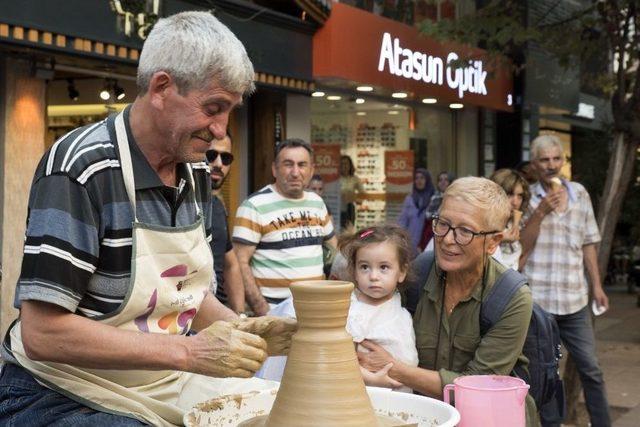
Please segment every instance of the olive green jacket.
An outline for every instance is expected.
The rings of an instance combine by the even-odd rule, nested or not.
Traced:
[[[532,295],[528,286],[521,287],[507,305],[501,318],[482,338],[479,324],[481,304],[481,299],[485,299],[498,278],[507,269],[490,256],[485,275],[485,289],[482,291],[482,281],[478,282],[468,298],[459,302],[449,316],[444,313],[441,326],[439,327],[443,293],[443,284],[438,278],[440,271],[437,267],[432,269],[429,275],[414,316],[414,327],[420,367],[427,369],[438,371],[443,385],[450,384],[459,376],[468,375],[509,375],[516,364],[527,369],[528,361],[522,352],[532,313]],[[534,401],[529,394],[527,398],[527,426],[537,426],[539,423]],[[438,329],[440,329],[440,337],[438,341]]]

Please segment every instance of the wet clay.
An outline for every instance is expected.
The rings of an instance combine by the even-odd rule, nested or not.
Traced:
[[[361,375],[352,339],[345,329],[353,284],[348,282],[330,281],[310,281],[290,284],[299,329],[293,337],[282,381],[273,406],[269,415],[247,421],[240,425],[256,427],[345,427],[398,426],[407,424],[397,420],[390,423],[375,415]]]
[[[269,356],[287,355],[289,350],[291,341],[291,337],[297,329],[297,321],[294,319],[269,316],[263,316],[254,318],[238,319],[230,323],[235,325],[237,329],[246,332],[259,336],[265,340],[267,344],[267,352]]]

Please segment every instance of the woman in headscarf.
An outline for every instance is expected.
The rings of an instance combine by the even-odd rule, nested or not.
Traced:
[[[398,219],[398,224],[407,230],[412,242],[414,248],[418,248],[425,223],[425,213],[430,202],[432,195],[436,192],[429,173],[425,168],[417,168],[414,173],[413,189],[412,193],[405,198],[402,209]]]

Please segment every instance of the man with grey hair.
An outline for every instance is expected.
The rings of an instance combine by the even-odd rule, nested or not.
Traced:
[[[253,68],[240,41],[208,12],[185,12],[159,21],[148,37],[141,54],[138,77],[139,93],[133,104],[119,114],[98,123],[72,131],[54,144],[38,165],[31,189],[22,267],[14,301],[21,314],[8,331],[1,351],[5,362],[0,379],[0,425],[90,425],[94,426],[181,425],[185,409],[197,401],[225,393],[270,386],[252,379],[234,380],[223,377],[251,377],[269,354],[285,354],[295,323],[279,319],[241,321],[209,292],[214,269],[210,246],[212,223],[209,169],[203,161],[213,139],[224,138],[230,113],[253,88]],[[187,331],[200,331],[189,337]]]
[[[607,309],[609,305],[608,299],[603,290],[597,263],[597,243],[601,240],[589,195],[581,184],[563,179],[560,173],[565,160],[561,142],[553,134],[536,137],[531,146],[532,162],[540,180],[530,187],[531,200],[523,219],[525,226],[521,233],[521,240],[525,262],[523,272],[529,279],[535,302],[554,315],[558,324],[562,342],[575,361],[583,386],[586,404],[593,426],[611,426],[603,375],[596,358],[594,333],[588,306],[590,282],[595,306]],[[541,417],[544,425],[557,425],[550,421],[550,414],[542,407]],[[584,275],[585,267],[589,281]]]

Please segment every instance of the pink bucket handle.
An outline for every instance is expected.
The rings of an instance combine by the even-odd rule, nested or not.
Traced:
[[[453,384],[448,384],[444,386],[443,391],[444,402],[448,404],[450,404],[450,393],[455,389],[455,385]]]

